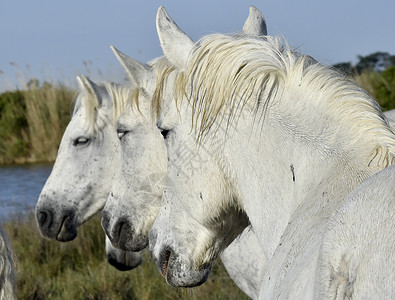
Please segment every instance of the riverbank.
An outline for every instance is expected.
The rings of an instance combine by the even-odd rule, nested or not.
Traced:
[[[100,225],[99,215],[79,228],[78,236],[73,242],[62,243],[45,239],[40,236],[33,214],[26,217],[16,218],[2,225],[8,234],[17,259],[17,299],[62,299],[66,300],[89,299],[209,299],[249,299],[231,280],[220,262],[215,265],[208,281],[200,287],[191,289],[175,288],[168,285],[160,274],[150,257],[148,251],[144,251],[143,264],[133,270],[124,272],[118,271],[107,263],[104,246],[105,242],[104,233]]]
[[[4,165],[0,165],[0,221],[3,222],[10,219],[17,214],[23,214],[25,215],[32,210],[35,206],[40,193],[52,169],[53,164],[49,163],[33,163],[35,164]]]

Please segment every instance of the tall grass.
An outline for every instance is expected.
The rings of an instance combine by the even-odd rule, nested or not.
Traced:
[[[0,162],[3,163],[7,162],[16,156],[26,156],[28,153],[28,127],[25,115],[26,107],[22,92],[17,91],[15,92],[7,92],[0,95]]]
[[[360,86],[376,99],[384,111],[392,109],[395,109],[395,67],[390,67],[381,73],[368,70],[365,71],[360,74],[355,75],[355,79]]]
[[[65,128],[70,120],[71,104],[75,92],[64,86],[59,86],[45,85],[39,89],[34,89],[24,92],[26,104],[26,118],[29,130],[30,146],[30,158],[39,161],[54,161],[57,154],[57,148],[60,143]]]
[[[97,217],[82,226],[76,240],[66,243],[62,243],[45,239],[40,236],[33,215],[27,218],[17,219],[10,221],[4,225],[9,237],[17,258],[17,295],[18,299],[138,299],[249,299],[246,295],[242,293],[229,277],[221,263],[215,265],[208,281],[200,287],[192,289],[174,288],[169,286],[162,277],[146,251],[142,265],[133,270],[125,272],[118,271],[107,263],[104,248],[104,234]]]
[[[42,86],[20,91],[7,92],[0,95],[0,163],[14,163],[42,161],[53,161],[56,157],[57,149],[65,129],[70,119],[71,104],[74,93],[71,89],[61,85],[56,86],[48,84]]]

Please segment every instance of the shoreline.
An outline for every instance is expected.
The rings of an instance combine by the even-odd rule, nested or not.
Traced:
[[[54,164],[55,160],[44,160],[28,157],[21,157],[19,158],[15,158],[10,162],[11,161],[4,162],[1,158],[0,161],[0,168],[3,167],[5,167],[17,165],[17,166],[33,164]]]

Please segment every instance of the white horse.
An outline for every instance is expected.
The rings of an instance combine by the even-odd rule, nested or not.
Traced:
[[[102,209],[110,191],[111,181],[118,166],[116,157],[119,153],[119,142],[115,130],[115,121],[126,106],[127,101],[131,96],[132,89],[105,82],[101,87],[82,75],[77,77],[80,87],[80,91],[77,98],[72,118],[66,129],[61,142],[56,160],[51,173],[40,194],[36,207],[36,219],[43,236],[64,242],[74,239],[77,235],[77,228],[95,214]],[[107,240],[106,244],[107,254],[109,262],[121,269],[130,269],[140,264],[141,256],[137,253],[124,253],[120,250],[115,249]],[[116,262],[117,258],[122,260]]]
[[[115,130],[113,126],[114,121],[124,108],[126,100],[135,97],[134,92],[140,92],[155,87],[154,74],[142,73],[148,66],[141,63],[130,67],[129,72],[136,74],[134,84],[143,87],[140,91],[135,90],[128,91],[114,85],[104,85],[100,87],[83,76],[78,79],[82,90],[77,100],[77,104],[71,121],[64,135],[53,171],[40,196],[36,211],[41,232],[47,237],[65,241],[74,238],[77,233],[77,227],[98,211],[104,204],[104,195],[109,194],[109,188],[114,178],[113,173],[118,169],[117,158],[119,148]],[[244,244],[248,243],[252,249],[258,249],[256,238],[251,233],[247,232],[241,242],[232,244],[233,252],[229,250],[223,256],[223,260],[229,260],[225,264],[230,274],[241,288],[250,296],[258,293],[260,282],[250,281],[246,275],[260,270],[251,258],[255,258],[259,254],[255,251],[252,256],[251,250],[243,256],[252,261],[240,263]],[[121,269],[134,266],[140,262],[139,256],[133,257],[133,252],[125,252],[114,249],[106,238],[106,247],[109,262]],[[244,33],[263,34],[266,30],[263,18],[255,8],[251,7],[249,17],[244,26]],[[166,158],[164,143],[159,131],[154,125],[155,131],[159,138],[163,148],[159,154]],[[140,210],[135,216],[144,215],[144,210]],[[141,164],[145,160],[136,160],[135,165]],[[166,171],[161,165],[162,178]],[[87,170],[86,165],[92,168]]]
[[[151,104],[151,98],[163,98],[168,100],[165,106],[170,105],[175,108],[172,91],[167,89],[168,85],[172,87],[173,76],[172,72],[174,68],[164,58],[153,61],[152,66],[140,63],[124,54],[113,47],[115,55],[125,70],[133,86],[141,86],[140,90],[133,93],[139,97],[134,98],[133,109],[127,110],[119,119],[117,123],[117,131],[121,142],[122,156],[118,176],[113,182],[113,189],[102,212],[102,225],[113,244],[125,250],[142,250],[147,246],[148,240],[147,234],[158,212],[163,189],[167,162],[167,157],[164,140],[156,125],[156,107]],[[239,239],[230,245],[221,256],[223,262],[230,276],[241,289],[252,298],[258,298],[265,261],[256,237],[250,229],[246,229]],[[255,7],[250,7],[250,13],[243,27],[243,34],[260,35],[266,35],[266,24],[261,13]],[[155,91],[155,79],[150,89],[148,83],[155,77],[159,79],[158,86]]]
[[[246,226],[242,216],[245,211],[264,251],[267,263],[260,295],[262,299],[308,298],[321,299],[331,296],[321,292],[331,279],[322,275],[333,273],[322,262],[321,244],[327,236],[332,215],[347,201],[346,196],[364,180],[393,163],[395,159],[395,137],[377,103],[355,83],[313,60],[282,45],[279,38],[269,37],[262,39],[241,35],[229,36],[219,34],[206,36],[195,45],[176,25],[161,7],[157,17],[157,28],[164,54],[180,71],[174,87],[179,98],[186,96],[187,101],[180,99],[178,123],[164,113],[157,125],[168,133],[166,140],[168,158],[167,180],[159,214],[149,234],[150,252],[168,283],[175,286],[194,286],[203,283],[208,276],[212,262]],[[393,261],[393,255],[386,250],[395,247],[392,239],[380,240],[384,245],[373,245],[373,250],[379,253],[380,263],[375,263],[377,256],[354,256],[350,248],[335,236],[332,240],[345,250],[331,252],[341,264],[344,280],[333,282],[338,298],[360,295],[368,289],[379,298],[394,294],[393,277],[382,278],[376,266],[382,266],[385,260]],[[357,264],[367,266],[368,270],[360,270],[349,265],[347,256],[341,257],[343,253],[350,254]],[[376,282],[377,277],[386,281],[380,285],[362,285],[368,281]],[[357,227],[353,232],[358,240],[365,236]],[[394,271],[394,264],[386,265],[385,275]],[[357,251],[363,252],[368,246],[359,242]],[[366,235],[373,240],[376,234],[369,230]],[[388,220],[393,229],[393,216],[390,211]]]
[[[10,245],[8,240],[4,232],[0,229],[0,300],[15,299],[15,264],[13,252]]]

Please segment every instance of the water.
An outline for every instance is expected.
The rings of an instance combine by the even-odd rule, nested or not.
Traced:
[[[52,169],[52,164],[28,164],[24,165],[0,166],[0,221],[4,221],[13,216],[31,211],[34,207],[37,201],[39,195]]]

